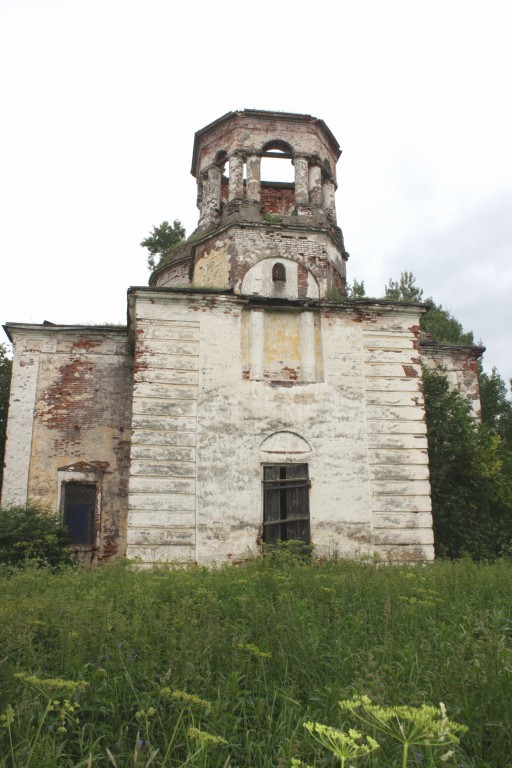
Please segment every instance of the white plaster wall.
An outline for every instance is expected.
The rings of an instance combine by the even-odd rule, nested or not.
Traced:
[[[176,358],[147,340],[153,352],[145,357],[149,367],[135,385],[134,430],[129,529],[130,555],[138,554],[145,563],[160,559],[210,561],[237,560],[258,553],[262,521],[262,465],[268,462],[307,461],[311,480],[310,503],[312,540],[319,554],[354,555],[376,551],[407,559],[430,559],[433,555],[424,415],[418,372],[413,327],[418,318],[388,310],[369,312],[364,320],[350,309],[322,312],[323,382],[277,382],[246,380],[242,376],[242,314],[249,311],[243,298],[223,296],[182,296],[146,293],[139,305],[139,321],[155,323],[152,331],[173,325],[198,324],[197,387],[193,411],[177,414],[166,409],[172,405],[162,403],[150,417],[145,399],[163,394],[150,395],[149,382],[158,379],[165,389],[167,371],[177,372]],[[195,423],[195,460],[187,463],[187,474],[176,480],[166,471],[174,464],[159,448],[174,429],[192,441]],[[265,439],[282,430],[295,433],[311,446],[311,454],[276,454],[260,449]],[[152,431],[154,465],[140,463],[136,453],[143,448],[137,430]],[[195,529],[193,533],[191,508],[185,525],[180,505],[183,498],[195,499]],[[196,370],[186,357],[187,372]]]
[[[169,302],[156,301],[144,293],[138,298],[134,327],[136,339],[134,374],[131,458],[130,466],[127,556],[149,563],[163,561],[191,562],[195,560],[196,488],[196,428],[199,350],[199,322],[192,309],[194,302],[175,295],[171,312]]]
[[[383,315],[377,327],[363,328],[363,350],[368,431],[368,458],[370,474],[371,501],[374,524],[374,542],[379,551],[395,557],[430,560],[434,557],[427,441],[423,394],[421,384],[421,367],[415,334],[410,332],[418,318],[414,311],[403,308]]]
[[[15,341],[7,429],[7,438],[4,461],[5,465],[1,500],[2,506],[23,505],[27,500],[35,400],[36,399],[40,352],[48,345],[49,341],[42,338],[29,338],[24,333],[15,339]]]

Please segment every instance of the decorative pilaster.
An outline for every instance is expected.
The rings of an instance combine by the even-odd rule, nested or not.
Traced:
[[[249,350],[250,380],[262,380],[264,376],[264,359],[265,337],[265,314],[263,310],[253,309],[250,315]]]
[[[315,340],[314,317],[312,312],[302,312],[300,315],[300,352],[301,358],[302,380],[308,382],[314,382],[316,379]]]

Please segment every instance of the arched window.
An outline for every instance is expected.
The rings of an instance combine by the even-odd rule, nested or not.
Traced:
[[[228,170],[227,166],[228,158],[226,151],[222,150],[217,152],[214,160],[214,164],[218,166],[223,174],[227,174]]]
[[[286,271],[285,267],[282,263],[276,262],[272,268],[272,281],[275,282],[282,282],[282,283],[286,282]]]
[[[274,140],[266,143],[262,148],[261,153],[261,178],[262,182],[276,182],[293,183],[294,179],[294,169],[292,163],[292,159],[294,155],[292,147],[286,142],[279,140]]]

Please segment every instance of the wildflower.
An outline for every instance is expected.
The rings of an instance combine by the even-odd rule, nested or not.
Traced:
[[[8,730],[14,721],[14,710],[12,706],[8,704],[4,713],[0,717],[0,723]]]
[[[189,727],[187,732],[189,737],[199,742],[203,747],[218,745],[228,745],[228,741],[223,738],[198,729],[194,727]]]
[[[41,691],[67,690],[71,691],[76,690],[84,690],[89,684],[85,681],[74,681],[57,678],[40,678],[34,675],[29,675],[25,673],[16,673],[14,676],[23,682],[31,685]]]
[[[249,653],[257,658],[272,658],[272,654],[268,652],[262,651],[253,643],[239,643],[238,646],[239,649],[248,651]]]
[[[177,690],[173,691],[167,687],[161,690],[162,696],[166,697],[190,706],[198,706],[207,708],[208,710],[213,705],[208,701],[201,698],[193,694],[190,694],[184,691]]]
[[[380,732],[389,736],[402,744],[407,748],[411,746],[424,746],[437,747],[450,744],[458,744],[461,735],[467,731],[467,727],[448,719],[445,706],[441,703],[439,708],[425,704],[420,707],[403,706],[382,706],[375,704],[365,695],[340,702],[340,706],[343,711],[349,711],[364,724]]]
[[[147,710],[138,710],[135,714],[135,718],[138,720],[147,720],[151,718],[156,714],[156,710],[154,707],[150,706]]]
[[[303,725],[315,739],[339,759],[343,768],[347,760],[352,760],[369,754],[380,747],[377,741],[368,735],[364,737],[362,733],[354,729],[349,729],[347,733],[338,729],[319,723],[307,722]]]

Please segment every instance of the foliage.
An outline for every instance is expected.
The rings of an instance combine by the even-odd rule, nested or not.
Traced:
[[[495,367],[490,375],[481,370],[479,377],[482,422],[501,437],[508,449],[512,451],[512,403],[509,397],[506,384]]]
[[[400,281],[389,280],[388,284],[385,288],[385,293],[384,298],[394,301],[411,302],[419,303],[423,302],[423,290],[416,285],[416,279],[412,272],[405,271],[401,273]]]
[[[359,281],[356,279],[354,279],[351,285],[347,285],[346,292],[347,297],[355,299],[360,298],[365,298],[366,295],[364,281]]]
[[[436,303],[432,297],[425,300],[430,306],[429,311],[420,318],[420,326],[421,330],[431,335],[433,340],[440,343],[445,343],[457,345],[470,345],[474,344],[474,338],[473,333],[464,331],[463,327],[446,308],[441,305]]]
[[[424,371],[425,400],[435,537],[437,554],[458,557],[465,553],[477,558],[493,557],[501,553],[512,553],[512,404],[507,395],[507,387],[495,368],[490,376],[481,370],[479,374],[482,412],[482,426],[477,424],[465,399],[452,390],[442,372]],[[415,276],[410,272],[403,272],[399,281],[390,280],[385,290],[385,297],[397,301],[425,301],[431,308],[420,320],[420,327],[437,342],[458,345],[470,345],[474,343],[473,333],[466,331],[450,312],[432,298],[424,299],[422,289],[416,285]]]
[[[468,727],[460,742],[466,768],[508,765],[512,740],[510,605],[512,562],[476,563],[469,560],[437,562],[428,567],[349,561],[294,561],[262,558],[239,567],[137,570],[123,565],[87,570],[16,569],[0,579],[0,768],[24,768],[31,754],[29,768],[106,767],[145,766],[158,749],[151,766],[221,768],[229,764],[238,768],[287,767],[296,755],[318,768],[330,765],[303,726],[303,722],[326,723],[346,733],[352,713],[340,710],[339,701],[367,695],[375,705],[420,708],[445,702],[451,719]],[[389,765],[387,741],[370,732],[383,747],[355,762],[374,768]]]
[[[158,227],[154,226],[152,232],[139,244],[143,247],[147,248],[149,252],[147,259],[148,269],[153,270],[162,262],[169,252],[176,248],[184,239],[186,234],[185,230],[180,221],[176,219],[171,226],[167,221],[162,222]]]
[[[262,216],[262,218],[265,222],[278,224],[281,223],[282,219],[282,215],[270,212],[264,212]]]
[[[478,559],[495,556],[508,549],[512,540],[512,454],[498,434],[485,424],[479,426],[473,417],[468,401],[451,388],[443,373],[424,369],[424,386],[434,527],[437,554],[456,558],[466,553]]]
[[[431,297],[425,298],[423,289],[416,285],[416,279],[412,272],[405,271],[401,273],[400,281],[390,279],[385,289],[385,298],[390,300],[407,302],[426,303],[430,305],[429,311],[421,317],[420,322],[421,330],[430,334],[435,342],[461,345],[470,345],[474,343],[474,338],[472,332],[465,332],[462,326],[449,311]]]
[[[7,349],[4,344],[0,344],[0,491],[2,486],[3,469],[5,446],[10,383],[12,370],[12,361],[7,355]]]
[[[54,567],[73,563],[73,554],[67,546],[67,533],[52,514],[33,504],[22,506],[4,507],[0,509],[0,563],[14,565],[38,562]]]

